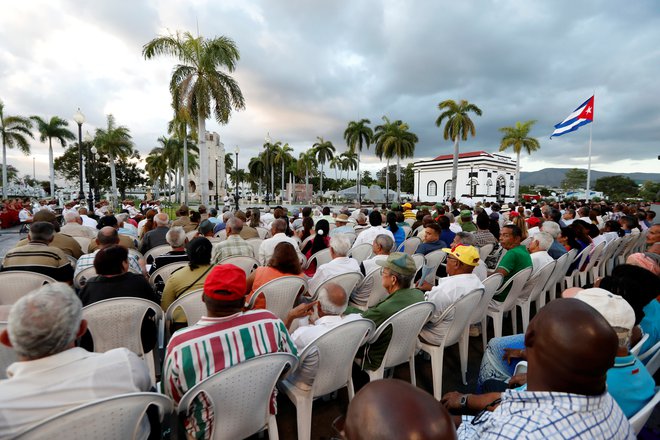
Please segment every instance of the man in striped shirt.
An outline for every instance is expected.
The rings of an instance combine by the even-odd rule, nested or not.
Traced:
[[[254,357],[275,352],[287,352],[297,354],[296,347],[283,322],[267,310],[254,310],[242,312],[246,290],[245,271],[231,264],[222,264],[214,267],[206,278],[202,298],[207,308],[207,316],[202,317],[198,323],[174,333],[168,345],[164,366],[162,387],[164,392],[178,402],[187,391],[201,381],[218,372]],[[189,438],[210,439],[214,414],[209,401],[203,393],[193,401],[184,423]],[[272,411],[274,411],[274,394]]]

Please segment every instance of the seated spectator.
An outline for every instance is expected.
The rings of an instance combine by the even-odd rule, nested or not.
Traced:
[[[365,228],[361,230],[352,246],[355,247],[362,243],[366,243],[373,244],[374,239],[379,235],[384,234],[388,235],[395,241],[393,233],[389,230],[382,227],[382,219],[381,215],[379,211],[373,210],[369,215],[369,222],[371,226],[369,228]]]
[[[167,232],[166,237],[167,242],[170,246],[171,250],[159,256],[155,257],[149,271],[149,275],[153,273],[157,270],[169,264],[188,261],[188,257],[186,253],[185,247],[188,242],[186,234],[183,228],[178,226],[170,228]]]
[[[481,213],[477,215],[476,221],[477,231],[474,232],[476,246],[480,248],[488,244],[494,244],[494,251],[498,246],[498,241],[495,237],[490,231],[490,218],[485,212],[481,212]]]
[[[363,261],[360,265],[360,270],[365,276],[375,269],[380,267],[376,262],[379,260],[385,260],[390,254],[393,248],[394,242],[391,236],[384,234],[380,234],[374,240],[372,246],[372,257]]]
[[[556,260],[567,252],[566,248],[557,240],[561,231],[559,224],[553,221],[546,220],[541,227],[541,231],[550,234],[553,240],[551,245],[547,252],[552,258]]]
[[[331,237],[337,234],[345,234],[347,233],[354,234],[355,232],[352,225],[349,223],[349,219],[348,215],[342,213],[335,218],[335,222],[336,226],[330,233]]]
[[[276,245],[274,252],[270,260],[266,266],[260,266],[247,277],[246,284],[248,294],[246,298],[246,304],[250,301],[253,294],[262,286],[268,282],[284,276],[295,276],[304,277],[300,262],[296,255],[295,250],[291,244],[287,242],[281,242]],[[262,296],[255,301],[253,309],[266,309],[266,299]]]
[[[349,239],[341,234],[330,239],[330,251],[331,261],[318,267],[313,277],[308,281],[309,291],[313,293],[324,282],[332,277],[347,273],[360,273],[360,268],[356,259],[346,257],[351,248],[351,244]]]
[[[212,264],[217,264],[224,259],[235,256],[243,256],[254,257],[252,246],[245,241],[240,235],[243,229],[244,225],[243,221],[237,217],[233,217],[227,220],[225,231],[226,229],[226,239],[214,245],[212,256]]]
[[[186,252],[188,259],[188,266],[178,269],[170,275],[165,284],[161,300],[161,306],[164,311],[178,298],[190,292],[203,288],[205,279],[213,266],[210,263],[211,257],[212,245],[205,237],[197,237],[190,241],[186,246]],[[186,322],[185,316],[180,309],[174,312],[173,318],[176,323],[182,324]]]
[[[258,230],[254,227],[249,224],[245,213],[239,210],[235,212],[235,217],[239,219],[243,222],[243,226],[240,235],[242,239],[247,240],[253,238],[260,238]],[[288,227],[288,221],[287,223],[287,229]]]
[[[214,266],[205,281],[202,299],[206,305],[207,314],[196,324],[175,333],[168,344],[165,358],[162,384],[164,393],[178,403],[188,390],[213,374],[262,354],[281,352],[297,353],[296,347],[282,321],[267,310],[258,310],[242,311],[245,300],[246,285],[244,271],[236,266],[228,264]],[[215,418],[213,409],[203,395],[195,398],[184,421],[184,425],[189,438],[200,438],[211,431]],[[252,338],[243,335],[262,334],[271,336],[260,340],[257,347]],[[234,343],[226,345],[218,342],[231,339]]]
[[[265,265],[269,261],[273,254],[275,247],[281,242],[289,242],[294,248],[300,261],[303,261],[303,256],[300,252],[297,241],[293,238],[286,236],[285,232],[287,228],[287,222],[283,219],[276,219],[271,224],[271,231],[272,237],[263,241],[260,246],[258,258],[260,264]]]
[[[169,229],[169,216],[165,213],[159,213],[154,215],[153,219],[155,227],[144,234],[140,247],[140,252],[144,255],[150,250],[156,247],[167,244],[166,235]]]
[[[120,244],[118,230],[109,226],[107,226],[99,230],[95,240],[97,248],[94,252],[83,255],[78,259],[74,273],[74,278],[83,270],[93,266],[95,257],[99,250],[110,246]],[[129,271],[137,274],[146,275],[146,269],[144,260],[138,257],[136,253],[128,253]]]
[[[107,226],[112,227],[118,230],[119,235],[120,245],[128,249],[137,249],[137,243],[135,238],[131,236],[123,234],[119,231],[119,225],[117,219],[114,215],[106,215],[101,217],[97,225],[97,230]],[[89,246],[88,252],[93,252],[96,250],[97,246],[96,242],[92,241]]]
[[[284,323],[288,330],[295,319],[299,327],[291,335],[299,354],[314,340],[341,324],[361,318],[359,314],[350,314],[342,316],[348,304],[348,296],[342,287],[334,283],[330,283],[319,291],[318,300],[308,304],[301,304],[290,311]],[[318,366],[318,353],[312,353],[305,358],[303,363],[287,379],[292,383],[304,390],[311,389]]]
[[[134,239],[138,239],[138,231],[137,226],[130,223],[135,221],[130,219],[128,213],[123,212],[116,215],[117,221],[118,230],[120,234],[128,236]]]
[[[446,248],[447,244],[440,239],[440,236],[442,232],[441,228],[438,224],[433,222],[428,224],[424,229],[424,236],[423,241],[418,247],[415,253],[425,255],[431,252],[441,249]]]
[[[473,233],[461,231],[456,233],[453,241],[449,247],[454,248],[460,245],[471,246],[475,246],[476,243],[475,238]],[[473,273],[482,281],[487,278],[488,274],[488,270],[484,261],[480,260],[477,266],[474,270]]]
[[[203,237],[207,238],[210,242],[215,243],[219,243],[221,238],[214,237],[214,223],[208,219],[203,219],[198,228],[197,237]]]
[[[626,260],[626,264],[638,266],[647,270],[651,272],[656,276],[660,276],[660,255],[654,253],[647,252],[643,253],[635,253],[628,256]]]
[[[301,250],[305,257],[309,260],[311,256],[320,251],[328,248],[330,241],[329,230],[330,226],[326,219],[319,219],[315,225],[315,232],[312,238]],[[312,262],[304,271],[306,276],[313,277],[316,271],[317,266],[316,262]]]
[[[154,218],[157,213],[156,209],[150,209],[146,211],[145,217],[139,222],[137,227],[138,231],[138,236],[139,240],[143,240],[146,233],[152,230],[156,227],[154,220]]]
[[[176,214],[177,218],[172,222],[172,227],[179,226],[183,228],[186,233],[192,231],[196,229],[198,225],[191,222],[190,217],[190,211],[187,205],[182,205],[177,209]]]
[[[500,243],[507,251],[496,268],[495,273],[499,273],[503,275],[503,284],[520,271],[528,267],[532,267],[532,262],[531,257],[525,246],[520,245],[523,238],[521,229],[515,225],[505,225],[502,229],[500,235]],[[498,302],[504,302],[510,290],[510,286],[499,294],[492,299]]]
[[[349,404],[346,418],[343,438],[350,440],[383,439],[417,439],[422,440],[439,439],[452,440],[457,438],[453,422],[449,414],[433,396],[417,387],[404,381],[396,379],[385,379],[372,382],[360,390]]]
[[[554,260],[547,251],[553,242],[552,236],[545,232],[538,232],[531,240],[527,248],[531,258],[533,270],[531,274],[534,274],[544,266]]]
[[[14,349],[19,360],[8,367],[8,379],[0,381],[0,438],[9,438],[46,419],[83,404],[97,400],[122,394],[148,391],[152,386],[149,371],[145,362],[130,351],[124,348],[113,349],[104,353],[92,353],[76,346],[76,339],[85,333],[88,324],[82,318],[82,304],[70,287],[60,283],[45,285],[19,299],[10,310],[7,328],[0,333],[0,342]]]
[[[472,214],[470,210],[467,209],[460,212],[460,224],[462,231],[467,232],[477,232],[477,227],[473,221]]]
[[[201,215],[196,211],[192,211],[190,214],[190,223],[192,227],[194,227],[193,231],[194,230],[198,228],[201,221]],[[192,231],[188,231],[186,232],[190,232]]]
[[[52,246],[55,234],[55,229],[50,222],[38,221],[33,223],[28,234],[28,244],[10,249],[5,256],[2,265],[2,271],[23,271],[36,272],[50,277],[56,280],[71,284],[73,280],[73,269],[67,256],[60,248]]]
[[[53,239],[49,246],[61,249],[64,253],[77,259],[84,253],[77,241],[73,237],[59,232],[60,230],[60,225],[54,213],[47,209],[42,209],[34,214],[33,219],[33,223],[40,222],[47,222],[51,224],[54,229]],[[15,248],[27,245],[29,241],[27,238],[21,240],[16,244]]]
[[[97,230],[83,225],[82,219],[78,212],[73,210],[64,215],[65,225],[60,228],[60,232],[64,234],[68,235],[72,237],[81,237],[88,238],[93,240],[96,236]]]
[[[406,238],[406,232],[402,227],[398,225],[397,218],[397,214],[391,210],[387,215],[387,223],[388,225],[386,229],[392,233],[395,243],[395,249],[397,249],[403,242]]]
[[[440,239],[441,240],[450,245],[454,240],[456,233],[450,229],[450,219],[445,215],[441,215],[437,221],[441,228],[441,232]]]

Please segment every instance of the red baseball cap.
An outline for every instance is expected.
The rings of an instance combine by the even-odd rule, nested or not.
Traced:
[[[541,222],[540,218],[532,216],[527,221],[529,226],[532,227],[538,226]]]
[[[246,275],[244,270],[232,264],[221,264],[214,267],[205,279],[203,291],[205,295],[212,299],[222,301],[235,301],[243,299],[246,294]]]

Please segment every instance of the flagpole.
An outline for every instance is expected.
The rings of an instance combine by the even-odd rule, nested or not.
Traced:
[[[588,155],[588,167],[587,171],[586,192],[586,202],[588,203],[590,199],[590,194],[589,196],[590,188],[591,167],[592,147],[592,128],[593,122],[589,124],[590,130],[589,138]]]

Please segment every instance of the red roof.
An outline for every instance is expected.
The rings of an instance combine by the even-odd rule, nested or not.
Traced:
[[[484,155],[487,156],[492,157],[492,155],[491,154],[484,151],[475,151],[473,152],[459,153],[459,159],[476,157]],[[453,159],[453,154],[450,154],[446,155],[442,155],[435,158],[436,161]]]

